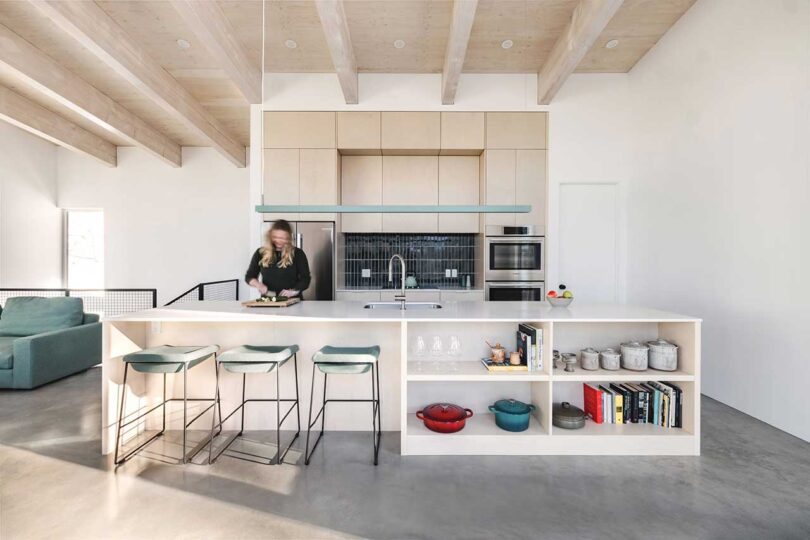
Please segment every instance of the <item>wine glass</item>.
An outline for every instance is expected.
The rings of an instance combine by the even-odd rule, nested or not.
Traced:
[[[430,355],[436,360],[441,357],[444,353],[444,348],[442,340],[439,335],[434,335],[431,339],[430,351]],[[432,364],[434,371],[441,371],[441,365],[438,361],[434,361]]]
[[[461,343],[459,337],[456,335],[451,335],[449,338],[448,355],[451,357],[450,368],[451,371],[456,372],[459,370],[459,365],[458,360],[461,355]]]
[[[419,334],[414,341],[413,351],[414,355],[417,359],[416,364],[416,368],[417,372],[423,371],[423,358],[425,357],[427,350],[427,346],[424,338]]]

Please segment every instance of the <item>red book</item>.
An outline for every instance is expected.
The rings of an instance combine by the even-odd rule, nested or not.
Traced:
[[[584,411],[594,422],[599,424],[603,423],[603,417],[602,394],[601,390],[589,384],[585,383],[583,385],[584,401]]]

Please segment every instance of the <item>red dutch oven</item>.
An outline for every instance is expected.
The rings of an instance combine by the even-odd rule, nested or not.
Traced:
[[[473,416],[473,410],[463,408],[453,404],[445,403],[434,403],[426,407],[422,410],[416,412],[416,416],[420,419],[424,421],[425,427],[433,431],[441,433],[452,433],[457,432],[464,428],[466,419]]]

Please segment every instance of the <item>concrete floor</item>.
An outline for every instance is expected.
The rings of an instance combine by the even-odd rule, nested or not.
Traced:
[[[464,539],[561,538],[582,539],[689,538],[732,539],[810,538],[810,445],[710,399],[703,397],[703,454],[701,458],[637,457],[400,457],[398,433],[384,435],[379,468],[371,466],[369,433],[328,433],[308,469],[296,462],[300,455],[291,451],[282,467],[261,466],[224,456],[213,466],[169,464],[167,456],[177,451],[171,440],[150,450],[150,457],[136,457],[114,474],[109,459],[100,457],[100,371],[95,369],[30,392],[0,391],[0,539],[223,538],[319,538]]]

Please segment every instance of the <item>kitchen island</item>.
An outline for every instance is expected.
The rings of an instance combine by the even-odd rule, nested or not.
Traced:
[[[305,302],[285,308],[246,308],[238,302],[192,302],[104,319],[102,411],[102,452],[106,454],[114,448],[115,424],[122,391],[123,367],[121,355],[160,344],[185,345],[217,344],[224,350],[241,344],[297,344],[302,425],[307,417],[312,370],[311,355],[324,345],[351,346],[380,345],[380,360],[382,424],[385,431],[399,431],[402,455],[462,454],[523,455],[564,454],[595,455],[700,455],[700,319],[633,306],[573,304],[567,308],[553,308],[545,302],[444,302],[439,309],[366,309],[364,302]],[[600,383],[674,381],[683,391],[683,428],[666,428],[651,424],[597,424],[589,420],[583,429],[567,430],[552,426],[552,403],[567,401],[582,407],[582,382]],[[677,371],[586,371],[577,366],[574,373],[552,368],[552,351],[576,352],[586,347],[615,347],[626,341],[647,341],[662,337],[680,346]],[[479,362],[489,352],[485,340],[503,343],[510,351],[515,349],[517,325],[525,322],[543,330],[543,368],[537,371],[490,372]],[[413,413],[432,402],[452,402],[475,411],[464,430],[453,434],[440,434],[427,430]],[[513,398],[536,405],[528,430],[516,434],[498,429],[487,407],[502,398]],[[127,413],[144,410],[160,400],[161,378],[132,374],[127,385]],[[338,404],[331,410],[326,430],[368,430],[370,426],[368,404]],[[214,369],[209,361],[188,371],[189,396],[213,397]],[[351,376],[330,377],[330,397],[367,398],[368,386]],[[257,406],[246,410],[247,430],[270,429],[276,424],[270,410]],[[239,399],[240,377],[221,377],[223,411],[230,411]],[[248,381],[248,397],[268,397],[274,394],[274,377],[255,376]],[[460,356],[431,356],[429,348],[436,335],[446,344],[453,335],[461,344]],[[417,356],[413,349],[419,335],[428,345],[427,356]],[[294,393],[293,377],[282,377],[282,396]],[[183,377],[170,381],[169,394],[177,397]],[[170,417],[170,429],[178,425],[175,415]],[[153,429],[148,422],[138,429]],[[236,428],[235,419],[225,429]],[[289,418],[284,429],[293,429]],[[320,377],[314,385],[319,393]]]

